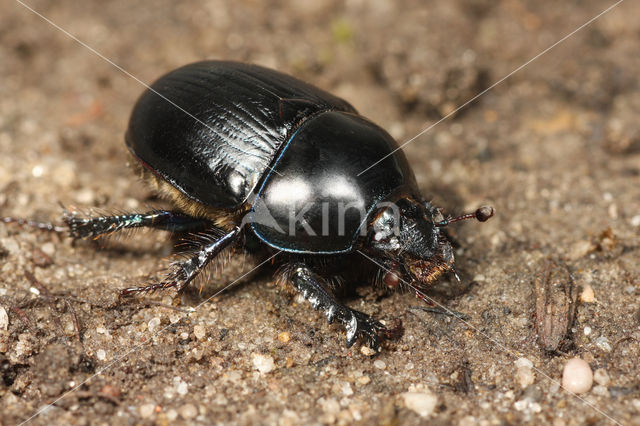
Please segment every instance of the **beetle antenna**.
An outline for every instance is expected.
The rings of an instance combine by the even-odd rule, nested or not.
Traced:
[[[492,206],[483,206],[479,208],[473,213],[469,213],[454,218],[450,217],[434,224],[439,227],[444,227],[456,222],[474,218],[481,222],[485,222],[494,215],[495,211]]]

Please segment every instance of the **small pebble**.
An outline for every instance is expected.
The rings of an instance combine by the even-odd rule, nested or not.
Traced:
[[[153,415],[155,408],[155,404],[145,404],[139,407],[139,413],[142,418],[149,418]]]
[[[630,224],[635,227],[640,227],[640,215],[635,215],[637,216],[633,216],[630,221]]]
[[[253,367],[261,373],[265,374],[270,372],[274,369],[275,365],[273,357],[256,353],[252,354],[252,361]]]
[[[365,356],[372,356],[376,354],[376,352],[368,346],[367,345],[363,345],[362,347],[361,345],[360,352]]]
[[[197,416],[198,412],[197,408],[192,404],[186,404],[179,408],[179,413],[182,418],[186,420],[195,418]]]
[[[283,343],[288,343],[290,340],[290,333],[286,331],[278,334],[278,340]]]
[[[32,173],[33,177],[39,178],[37,177],[42,177],[45,172],[45,170],[43,166],[41,165],[35,165],[32,169]]]
[[[195,325],[193,329],[194,334],[197,340],[203,340],[206,336],[206,329],[204,326],[200,325]]]
[[[593,394],[601,396],[605,396],[608,397],[609,395],[609,391],[607,388],[607,387],[601,385],[597,385],[593,387],[592,392]]]
[[[341,391],[343,395],[348,396],[350,396],[354,393],[350,383],[346,382],[341,386]]]
[[[610,378],[606,370],[601,368],[600,369],[596,369],[594,373],[594,381],[598,384],[603,386],[607,386],[610,382]]]
[[[176,410],[172,409],[169,409],[165,414],[166,419],[171,422],[176,420],[178,416],[178,412]]]
[[[437,404],[437,398],[432,392],[406,392],[402,394],[405,406],[415,412],[422,417],[429,417],[434,411]]]
[[[10,238],[2,238],[0,241],[0,246],[5,248],[4,249],[12,255],[17,255],[20,251],[20,247],[19,245],[14,239]]]
[[[85,205],[91,205],[96,203],[94,203],[95,197],[95,193],[90,189],[86,188],[78,191],[74,194],[74,198],[77,203]]]
[[[585,326],[583,331],[585,336],[587,336],[591,335],[592,331],[592,328],[589,326]]]
[[[116,398],[120,397],[121,393],[121,390],[117,387],[109,384],[105,384],[101,389],[99,393],[108,396],[112,398]]]
[[[534,383],[535,379],[535,374],[531,368],[525,367],[519,367],[517,370],[516,377],[518,382],[523,389]]]
[[[326,399],[321,397],[318,401],[322,408],[325,413],[333,414],[334,415],[339,413],[340,409],[340,405],[338,401],[334,398],[330,398]]]
[[[584,303],[593,303],[595,300],[595,296],[593,288],[588,284],[586,284],[583,289],[580,295],[580,300]]]
[[[595,342],[598,347],[602,350],[606,352],[611,352],[612,348],[607,337],[603,336],[597,338]]]
[[[519,368],[523,368],[523,367],[531,369],[533,367],[533,363],[529,359],[522,357],[520,358],[518,358],[515,362],[516,367]]]
[[[562,385],[567,391],[578,394],[585,393],[591,389],[593,382],[593,373],[588,363],[580,358],[573,358],[566,363],[563,370]]]
[[[6,330],[8,329],[9,321],[8,315],[4,307],[0,306],[0,330]]]
[[[571,260],[576,260],[581,258],[593,251],[597,248],[592,242],[586,240],[582,240],[577,242],[573,244],[568,255]]]
[[[360,385],[365,385],[371,382],[371,380],[369,376],[365,375],[360,377],[357,380]]]
[[[148,324],[148,329],[151,333],[152,332],[157,329],[161,322],[160,318],[156,317],[155,317],[149,321]]]
[[[42,246],[40,248],[45,254],[49,256],[53,256],[55,253],[56,249],[54,244],[50,242],[49,242],[42,244]]]
[[[105,350],[101,349],[98,349],[96,353],[96,356],[98,360],[103,361],[106,359],[106,354]]]
[[[384,361],[380,360],[375,360],[373,364],[375,368],[382,370],[383,370],[386,368],[386,364]]]
[[[186,395],[188,392],[188,385],[186,382],[182,381],[181,381],[176,384],[175,389],[178,394],[182,396]]]
[[[532,371],[533,363],[529,359],[522,357],[516,360],[515,364],[517,368],[516,379],[520,385],[523,389],[530,385],[534,383],[535,379],[535,374],[533,370]]]

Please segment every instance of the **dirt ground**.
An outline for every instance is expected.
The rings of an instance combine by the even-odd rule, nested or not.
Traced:
[[[177,307],[167,292],[118,301],[118,289],[158,278],[169,261],[170,246],[164,233],[145,233],[110,242],[104,247],[10,224],[0,224],[0,423],[81,424],[219,423],[224,424],[518,424],[640,424],[640,264],[640,86],[640,3],[627,0],[409,144],[405,150],[423,192],[453,215],[490,203],[498,214],[486,224],[466,222],[451,229],[458,242],[457,267],[461,283],[446,277],[430,293],[439,303],[468,315],[468,322],[415,309],[424,305],[410,294],[389,294],[364,286],[348,305],[383,319],[402,319],[405,335],[371,358],[358,345],[346,350],[344,331],[274,283],[269,267],[262,267],[200,306],[203,301],[256,266],[238,255],[202,289],[187,292]],[[123,137],[129,112],[144,87],[127,73],[146,83],[180,65],[207,58],[250,61],[288,72],[342,96],[401,141],[408,140],[612,5],[613,1],[441,1],[395,0],[303,1],[51,1],[31,0],[28,5],[61,28],[55,28],[18,2],[7,0],[0,5],[0,215],[59,221],[63,205],[129,211],[163,204],[129,171]],[[551,256],[566,265],[581,296],[568,341],[554,354],[542,350],[535,326],[536,279],[544,259]],[[559,387],[564,363],[577,355],[599,371],[594,388],[578,397]],[[69,38],[61,29],[75,35],[86,47]],[[96,55],[98,51],[126,73]]]

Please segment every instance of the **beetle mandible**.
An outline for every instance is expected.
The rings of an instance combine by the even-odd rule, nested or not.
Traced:
[[[278,280],[292,284],[316,310],[322,310],[329,322],[338,321],[345,326],[348,348],[360,337],[376,350],[381,338],[393,336],[393,331],[367,315],[343,305],[334,295],[336,287],[364,282],[379,283],[392,287],[409,283],[420,292],[453,267],[454,255],[443,226],[469,216],[484,221],[494,214],[492,207],[479,208],[476,213],[447,220],[422,196],[404,154],[389,133],[362,116],[346,101],[290,76],[260,66],[228,61],[205,61],[183,66],[161,77],[139,98],[132,112],[125,138],[135,170],[159,193],[170,200],[176,209],[86,218],[70,211],[63,217],[73,238],[99,237],[127,228],[146,227],[182,233],[193,243],[183,259],[173,264],[164,281],[143,287],[127,288],[123,293],[172,288],[182,291],[225,248],[266,254],[278,252]]]

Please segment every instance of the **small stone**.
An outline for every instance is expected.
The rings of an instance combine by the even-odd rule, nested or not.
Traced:
[[[38,164],[39,165],[35,165],[32,169],[32,175],[37,178],[42,177],[45,172],[45,170],[43,166]]]
[[[593,251],[597,249],[597,246],[591,242],[586,240],[582,240],[573,244],[568,255],[571,260],[576,260],[581,258]]]
[[[182,380],[178,382],[175,387],[176,393],[177,393],[182,396],[186,395],[188,392],[188,384]]]
[[[345,381],[341,387],[341,390],[342,394],[346,396],[350,396],[354,393],[350,383],[346,382]]]
[[[591,335],[592,331],[592,328],[589,326],[585,326],[583,332],[585,336],[587,336]]]
[[[630,223],[633,227],[640,227],[640,215],[636,215],[631,218]]]
[[[529,405],[529,401],[525,400],[519,400],[514,403],[514,408],[518,411],[524,411]]]
[[[592,392],[593,394],[601,396],[605,396],[608,397],[609,395],[609,391],[606,386],[598,385],[593,387]]]
[[[324,398],[320,398],[318,402],[319,402],[322,407],[324,412],[327,413],[335,415],[339,413],[340,409],[340,405],[338,401],[334,398],[330,398],[326,399]]]
[[[287,331],[286,331],[278,334],[278,340],[282,343],[287,343],[289,342],[291,337],[289,332]]]
[[[610,378],[606,370],[601,368],[600,369],[596,369],[594,373],[594,381],[598,384],[603,386],[607,386],[610,382]]]
[[[563,370],[562,385],[567,391],[578,394],[585,393],[591,389],[593,382],[593,373],[588,363],[580,358],[573,358],[566,363]]]
[[[198,411],[196,407],[192,404],[186,404],[179,408],[179,414],[182,418],[186,420],[195,418],[198,414]]]
[[[406,392],[402,394],[405,406],[415,412],[422,417],[429,417],[434,411],[437,404],[437,398],[432,392]]]
[[[78,191],[74,194],[75,201],[80,204],[89,205],[95,204],[94,199],[95,201],[95,193],[90,189],[86,188]]]
[[[149,418],[154,414],[155,408],[155,404],[145,404],[139,407],[139,413],[142,418]]]
[[[357,380],[360,385],[365,385],[371,382],[371,380],[369,376],[365,375],[360,377]]]
[[[368,346],[364,345],[362,347],[361,345],[360,352],[365,356],[372,356],[376,354],[376,352]]]
[[[98,349],[96,353],[96,356],[98,360],[103,361],[106,359],[106,354],[105,350],[101,349]]]
[[[54,244],[50,242],[48,242],[43,244],[42,245],[40,249],[45,253],[45,254],[49,256],[53,256],[55,253],[56,249]]]
[[[116,398],[120,397],[121,393],[121,390],[117,387],[109,384],[105,384],[101,389],[99,393],[108,396],[112,398]]]
[[[612,348],[607,337],[603,336],[597,338],[595,342],[598,347],[602,350],[606,352],[611,352]]]
[[[531,369],[533,367],[533,363],[529,359],[522,357],[520,358],[518,358],[515,362],[516,367],[519,368],[527,368]]]
[[[8,329],[9,321],[8,315],[4,307],[0,306],[0,330],[6,330]]]
[[[207,333],[206,329],[204,326],[200,325],[195,325],[193,329],[194,335],[198,340],[202,340],[206,337]]]
[[[252,354],[252,361],[253,367],[261,373],[265,374],[270,372],[274,369],[275,365],[273,357],[256,353]]]
[[[151,333],[152,332],[157,329],[161,322],[160,318],[159,317],[155,317],[149,321],[148,324],[148,329]]]
[[[375,368],[382,370],[383,370],[386,368],[386,364],[384,361],[380,360],[375,360],[373,364]]]
[[[593,288],[588,284],[586,284],[583,289],[580,295],[580,300],[584,303],[593,303],[595,300],[595,296]]]
[[[516,377],[518,382],[523,389],[534,383],[535,379],[535,374],[531,368],[521,367],[517,369]]]
[[[178,412],[174,409],[169,409],[165,414],[166,419],[171,422],[176,420],[178,416]]]
[[[12,255],[17,255],[20,251],[20,247],[18,243],[14,239],[10,238],[4,238],[0,239],[0,247],[4,247],[5,251]]]

